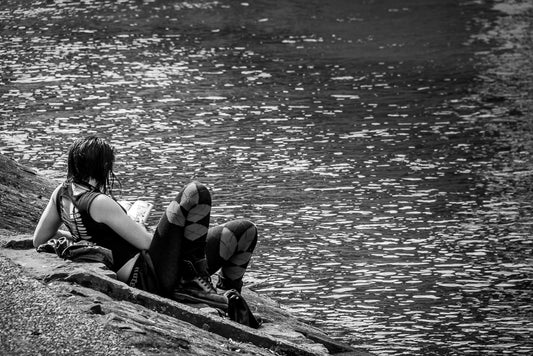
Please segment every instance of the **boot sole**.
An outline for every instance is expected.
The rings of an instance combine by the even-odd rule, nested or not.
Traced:
[[[172,299],[179,302],[198,304],[206,304],[213,307],[225,310],[226,311],[228,307],[227,299],[221,296],[222,300],[218,301],[213,300],[195,296],[187,293],[177,292],[173,292]]]

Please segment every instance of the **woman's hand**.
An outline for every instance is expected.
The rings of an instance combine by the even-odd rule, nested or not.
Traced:
[[[141,225],[135,222],[128,216],[117,202],[108,196],[102,194],[97,196],[91,204],[89,213],[96,222],[103,223],[107,225],[123,238],[140,250],[148,249],[151,243],[152,235]]]

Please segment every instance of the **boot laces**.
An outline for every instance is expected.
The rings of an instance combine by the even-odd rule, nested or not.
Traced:
[[[211,293],[216,293],[216,289],[213,286],[210,276],[197,276],[193,279],[196,283],[196,284],[200,286],[203,291]]]

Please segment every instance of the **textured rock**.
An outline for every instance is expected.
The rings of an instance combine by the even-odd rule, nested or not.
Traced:
[[[25,167],[10,159],[0,154],[0,229],[7,229],[20,232],[20,233],[33,231],[42,211],[46,205],[53,190],[57,183],[50,180],[38,174],[32,169]]]
[[[21,268],[4,257],[0,255],[0,313],[0,353],[4,355],[44,355],[53,353],[59,355],[140,355],[135,348],[124,342],[122,334],[119,330],[111,328],[90,314],[85,312],[65,298],[60,298],[48,288],[24,273]]]
[[[64,261],[52,254],[43,253],[39,254],[32,250],[2,248],[1,253],[24,268],[27,273],[37,279],[57,286],[63,284],[66,288],[79,290],[79,286],[92,290],[91,295],[98,292],[106,296],[108,303],[105,308],[100,305],[91,305],[87,308],[98,314],[113,314],[142,330],[146,327],[150,329],[149,325],[141,323],[136,312],[128,313],[125,305],[133,304],[147,313],[150,309],[151,320],[156,320],[157,325],[166,325],[165,330],[177,329],[181,327],[168,325],[170,320],[185,320],[190,324],[228,339],[249,343],[284,354],[304,355],[329,354],[326,344],[334,351],[346,351],[350,349],[341,346],[316,329],[302,323],[285,311],[274,305],[275,303],[248,290],[243,293],[257,315],[266,321],[263,328],[255,330],[230,321],[226,318],[218,315],[218,311],[206,307],[200,308],[180,303],[130,287],[116,280],[113,273],[100,264],[75,263],[70,261]],[[29,235],[15,238],[16,243],[9,243],[8,246],[25,246],[24,240],[29,240]],[[80,295],[89,293],[86,291],[77,293]],[[313,335],[313,341],[305,335]]]
[[[272,300],[245,289],[244,294],[255,314],[265,321],[260,330],[252,329],[231,321],[207,306],[193,306],[184,304],[130,287],[116,280],[114,272],[107,270],[103,264],[80,263],[62,260],[53,254],[39,253],[32,249],[22,249],[29,245],[29,235],[11,236],[4,231],[3,238],[4,242],[0,254],[21,266],[26,274],[46,284],[50,290],[75,304],[84,312],[99,316],[105,325],[109,325],[127,335],[127,346],[143,351],[147,349],[156,349],[160,352],[178,351],[181,353],[187,351],[193,354],[234,353],[237,348],[240,352],[258,354],[272,353],[291,355],[323,355],[342,352],[355,352],[352,348],[334,341],[321,331],[300,321],[278,306]]]

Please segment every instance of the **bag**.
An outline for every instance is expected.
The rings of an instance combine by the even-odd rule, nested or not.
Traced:
[[[228,309],[227,313],[230,320],[234,321],[239,323],[256,329],[260,327],[261,323],[257,320],[250,309],[242,295],[235,290],[229,290],[224,294],[228,300]]]
[[[103,263],[110,269],[112,269],[113,263],[113,259],[112,252],[108,249],[84,240],[80,241],[74,242],[64,237],[62,237],[55,239],[51,239],[47,242],[37,247],[37,252],[43,252],[56,253],[61,258],[70,260],[76,262],[88,262]]]

